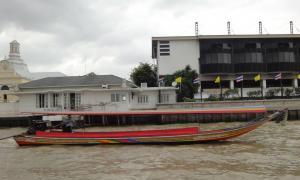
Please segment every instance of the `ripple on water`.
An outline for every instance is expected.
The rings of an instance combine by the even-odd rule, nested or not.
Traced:
[[[0,179],[20,179],[27,180],[50,179],[70,179],[74,180],[79,179],[226,179],[298,179],[300,175],[300,145],[299,138],[300,122],[289,122],[285,127],[271,122],[253,132],[238,138],[228,141],[219,143],[169,146],[157,145],[145,146],[141,145],[137,146],[124,146],[120,145],[112,146],[62,146],[18,147],[12,139],[7,139],[0,142]],[[24,131],[22,128],[13,128],[9,129],[0,129],[0,137],[6,136]],[[203,124],[203,129],[212,129],[222,126],[231,126],[236,123]]]

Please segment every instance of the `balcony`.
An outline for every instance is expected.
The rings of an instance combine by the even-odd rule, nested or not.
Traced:
[[[264,72],[266,71],[266,67],[265,64],[261,63],[237,63],[234,65],[234,69],[235,73],[254,72]]]
[[[234,73],[234,66],[231,64],[219,63],[221,64],[201,64],[200,66],[201,74],[215,74],[230,73]]]
[[[292,72],[299,71],[300,69],[300,62],[273,62],[271,63],[267,63],[267,72],[274,72],[283,71],[287,72],[288,71]]]

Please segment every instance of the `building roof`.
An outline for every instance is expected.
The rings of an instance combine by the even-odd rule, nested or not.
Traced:
[[[19,86],[20,89],[44,88],[51,87],[92,87],[104,85],[122,85],[123,80],[124,79],[114,75],[97,75],[93,73],[92,73],[82,76],[74,76],[54,77],[49,77],[37,80],[32,81],[27,83],[21,84]],[[132,82],[128,81],[126,81],[126,85],[130,87],[136,87]]]
[[[153,41],[158,40],[184,40],[209,39],[226,39],[245,38],[300,38],[300,34],[244,34],[240,35],[207,35],[189,36],[170,36],[152,37],[152,39]]]

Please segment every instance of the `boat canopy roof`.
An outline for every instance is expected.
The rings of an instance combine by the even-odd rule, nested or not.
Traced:
[[[94,116],[124,116],[151,115],[169,115],[190,114],[232,114],[253,113],[266,113],[267,109],[266,108],[261,106],[250,107],[246,107],[241,107],[219,108],[215,108],[187,109],[176,109],[154,110],[143,110],[137,111],[139,110],[131,111],[56,111],[34,112],[23,112],[23,114],[38,115],[44,115],[48,116],[55,115],[73,115]]]

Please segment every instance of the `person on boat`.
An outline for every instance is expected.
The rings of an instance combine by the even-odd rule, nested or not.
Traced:
[[[74,123],[72,119],[71,120],[71,116],[67,116],[69,117],[65,119],[62,121],[62,131],[65,132],[72,132],[74,125]]]
[[[47,126],[45,121],[41,120],[33,120],[31,125],[28,129],[26,133],[30,135],[34,135],[36,132],[37,131],[43,131],[47,130]]]

